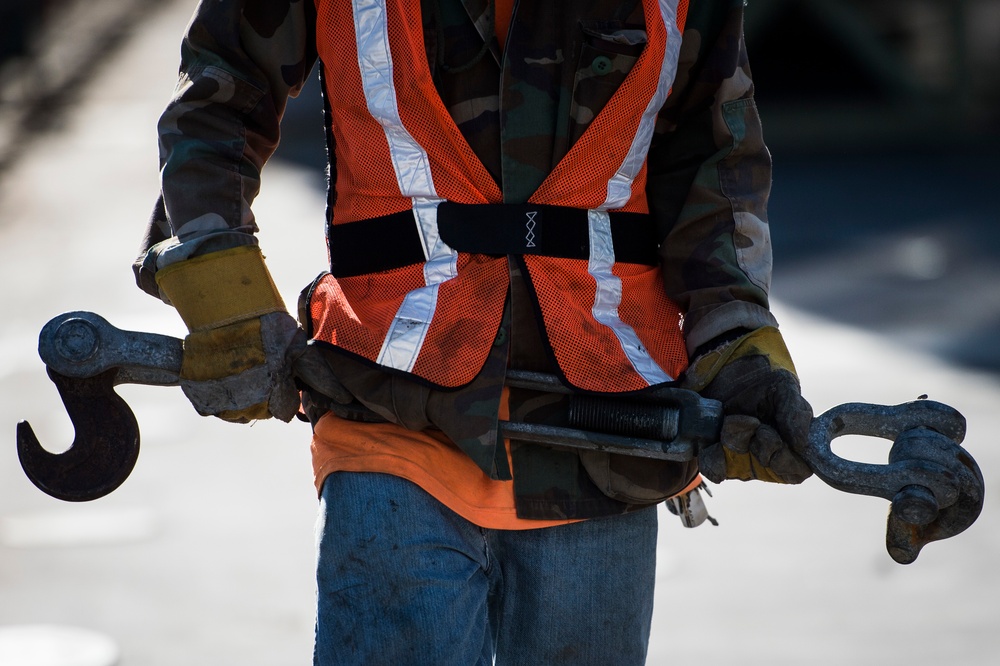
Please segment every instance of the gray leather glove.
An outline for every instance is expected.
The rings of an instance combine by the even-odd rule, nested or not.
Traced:
[[[695,359],[685,376],[684,385],[722,403],[724,415],[720,442],[703,450],[699,455],[700,472],[708,479],[718,483],[725,479],[758,480],[796,485],[812,475],[812,470],[794,451],[805,446],[813,415],[811,407],[802,396],[793,364],[777,328],[764,326]]]

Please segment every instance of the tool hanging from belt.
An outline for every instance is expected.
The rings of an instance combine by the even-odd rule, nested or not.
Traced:
[[[934,401],[920,400],[895,406],[841,404],[814,419],[806,447],[798,452],[821,480],[840,491],[881,497],[891,502],[886,539],[888,554],[900,564],[913,562],[925,544],[957,535],[975,522],[983,508],[984,480],[975,459],[960,445],[965,435],[965,418],[955,409]],[[54,454],[42,448],[26,420],[17,424],[17,450],[23,469],[31,481],[48,495],[68,501],[90,501],[110,493],[125,481],[135,464],[139,449],[139,429],[131,409],[113,390],[119,384],[177,385],[183,350],[181,340],[163,335],[118,330],[97,314],[73,311],[51,319],[40,332],[39,353],[75,427],[75,440],[64,453]],[[571,395],[566,428],[507,421],[500,424],[503,436],[548,445],[678,461],[693,460],[702,448],[717,441],[722,419],[721,404],[684,389],[665,388],[641,397],[615,398],[574,394],[551,375],[512,371],[507,378],[508,386]],[[831,450],[831,439],[848,434],[865,435],[893,441],[886,465],[866,464],[840,458]],[[321,391],[326,365],[317,352],[303,354],[294,366],[297,377]]]

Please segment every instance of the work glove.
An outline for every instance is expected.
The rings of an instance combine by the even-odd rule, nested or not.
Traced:
[[[799,484],[812,474],[812,470],[794,451],[804,449],[812,418],[812,408],[802,396],[793,364],[780,334],[775,327],[763,327],[696,357],[685,374],[683,385],[698,392],[704,397],[721,401],[723,408],[723,421],[719,443],[707,447],[699,453],[699,469],[707,479],[718,483],[725,479],[758,480],[780,483]]]
[[[207,254],[173,264],[157,271],[156,278],[160,291],[178,311],[190,331],[185,339],[180,381],[183,391],[200,414],[216,416],[227,421],[242,423],[275,417],[287,422],[299,411],[300,398],[291,373],[292,364],[306,349],[306,335],[288,313],[265,265],[259,248],[250,245]]]

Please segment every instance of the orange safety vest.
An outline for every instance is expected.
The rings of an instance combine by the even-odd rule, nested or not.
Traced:
[[[453,230],[483,225],[482,209],[461,204],[501,204],[503,193],[463,137],[435,89],[427,60],[419,1],[409,0],[317,0],[317,46],[324,69],[330,123],[336,149],[336,197],[328,230],[347,260],[358,243],[377,243],[386,265],[358,272],[334,268],[314,283],[309,304],[313,338],[386,368],[411,373],[437,387],[454,388],[470,383],[482,366],[498,332],[509,284],[508,254],[518,254],[517,247],[493,252],[455,249],[442,236],[445,210]],[[507,227],[515,228],[551,350],[565,381],[581,390],[609,392],[631,391],[674,380],[686,366],[687,357],[680,327],[683,313],[665,294],[657,262],[635,263],[617,260],[612,226],[628,225],[628,214],[646,214],[646,157],[656,117],[669,92],[676,70],[687,0],[643,0],[648,43],[620,88],[525,205],[490,207],[510,213]],[[584,231],[583,256],[533,254],[534,239],[545,232],[545,219],[570,209]],[[393,257],[405,241],[419,249],[418,257]]]

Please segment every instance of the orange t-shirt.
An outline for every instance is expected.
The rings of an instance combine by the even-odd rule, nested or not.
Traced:
[[[495,0],[494,31],[502,50],[504,46],[512,16],[514,0]]]
[[[482,528],[514,530],[538,528],[570,523],[578,520],[536,520],[519,518],[516,514],[512,481],[492,480],[461,450],[437,431],[412,431],[391,423],[364,423],[342,419],[328,412],[316,424],[311,445],[316,486],[318,491],[328,474],[339,471],[384,473],[410,480],[466,520]],[[507,418],[506,390],[501,402],[500,419]],[[505,442],[509,462],[510,458],[509,443]]]
[[[532,529],[579,522],[580,519],[540,520],[518,518],[516,512],[512,481],[492,480],[464,453],[439,431],[412,431],[392,423],[363,423],[340,418],[328,412],[316,423],[311,446],[315,481],[318,492],[329,474],[340,471],[384,473],[407,479],[417,485],[455,513],[479,527],[510,530]],[[509,416],[506,388],[500,406],[499,419],[504,420]],[[702,482],[698,475],[679,495],[692,491]],[[504,440],[509,464],[511,459],[509,441]]]

